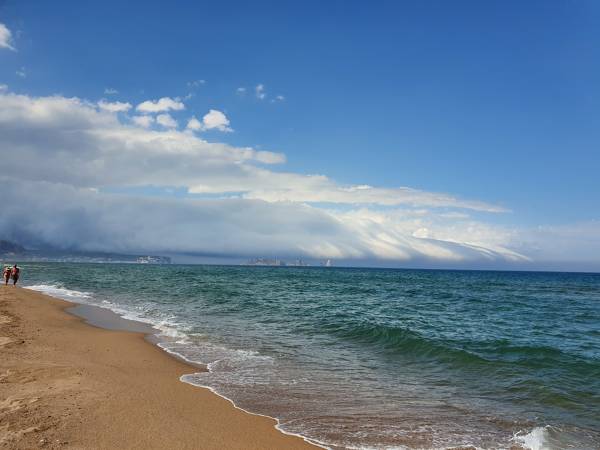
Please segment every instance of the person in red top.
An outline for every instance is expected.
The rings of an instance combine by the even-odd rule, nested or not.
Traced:
[[[11,271],[11,276],[13,280],[13,285],[16,285],[18,281],[20,273],[20,267],[19,269],[15,263]]]

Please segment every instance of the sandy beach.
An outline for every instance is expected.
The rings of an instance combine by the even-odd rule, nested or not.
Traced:
[[[39,448],[150,449],[287,449],[316,448],[297,437],[284,434],[275,429],[275,420],[249,414],[237,409],[229,402],[206,389],[198,388],[179,381],[181,375],[202,370],[175,359],[147,341],[142,333],[108,330],[88,325],[81,319],[65,312],[73,304],[24,289],[0,286],[0,448],[23,449]]]

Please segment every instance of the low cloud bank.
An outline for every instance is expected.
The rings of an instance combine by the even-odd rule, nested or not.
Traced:
[[[14,94],[0,90],[0,153],[3,157],[0,187],[4,202],[0,219],[0,236],[62,248],[99,251],[185,253],[239,257],[269,255],[361,261],[415,262],[455,265],[471,263],[527,264],[531,258],[594,258],[600,248],[600,227],[595,223],[580,226],[580,231],[573,232],[567,227],[559,229],[519,230],[472,218],[472,214],[490,216],[506,211],[505,207],[407,187],[385,188],[363,185],[341,185],[323,175],[308,175],[275,169],[286,161],[284,154],[205,141],[199,134],[209,128],[229,128],[229,119],[216,114],[178,130],[180,119],[157,124],[158,112],[184,112],[183,101],[167,98],[138,105],[136,114],[129,102],[95,102],[59,96],[35,97]],[[178,189],[212,198],[141,196],[105,193],[114,189],[129,192],[149,186]],[[580,233],[590,237],[589,241],[582,240]]]
[[[337,214],[307,205],[288,202],[271,203],[260,200],[234,199],[218,199],[206,200],[142,197],[100,193],[93,190],[47,182],[24,182],[4,177],[0,179],[0,190],[10,201],[4,206],[0,224],[0,234],[23,241],[44,243],[61,248],[101,251],[137,252],[141,251],[190,253],[246,257],[269,254],[315,258],[410,260],[414,258],[451,261],[468,261],[499,258],[522,259],[521,255],[499,248],[494,249],[407,235],[403,226],[393,230],[387,223],[377,223],[380,218],[368,218],[369,211],[362,211],[359,218],[352,218],[350,213]]]

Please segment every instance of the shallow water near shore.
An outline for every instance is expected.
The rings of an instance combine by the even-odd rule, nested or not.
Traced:
[[[150,324],[160,331],[157,338],[161,347],[190,361],[207,365],[210,372],[186,375],[184,381],[209,388],[246,410],[279,418],[281,428],[335,448],[447,448],[472,446],[480,448],[600,449],[600,275],[584,274],[362,269],[195,266],[165,266],[29,263],[23,265],[23,281],[28,287],[75,302],[106,307],[127,318]]]

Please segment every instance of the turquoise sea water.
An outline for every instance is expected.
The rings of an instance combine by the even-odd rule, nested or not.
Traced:
[[[480,448],[600,449],[600,275],[588,274],[364,269],[194,266],[165,266],[23,263],[23,284],[73,301],[104,306],[130,318],[152,323],[161,331],[158,338],[163,349],[209,366],[210,372],[184,376],[186,382],[209,387],[246,410],[279,418],[281,430],[298,434],[332,448],[449,448],[469,445]]]

